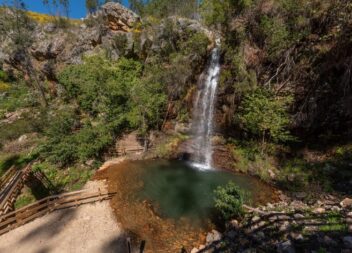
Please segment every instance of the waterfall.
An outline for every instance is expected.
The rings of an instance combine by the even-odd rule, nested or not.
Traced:
[[[209,65],[207,69],[203,74],[205,75],[201,80],[200,87],[198,91],[194,106],[192,127],[194,134],[192,145],[193,152],[192,159],[192,165],[198,169],[203,170],[208,170],[212,169],[212,156],[213,152],[212,145],[213,123],[214,111],[216,99],[216,95],[220,71],[220,39],[216,39],[216,47],[212,50]]]

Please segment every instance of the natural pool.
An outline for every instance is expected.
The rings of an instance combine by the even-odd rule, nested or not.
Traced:
[[[203,243],[206,232],[214,227],[213,192],[218,186],[225,185],[230,181],[234,182],[247,192],[247,199],[253,204],[263,203],[274,200],[275,196],[273,188],[252,177],[244,175],[231,173],[226,171],[200,171],[195,169],[187,163],[182,161],[149,160],[143,161],[123,162],[97,174],[97,178],[108,180],[109,189],[118,192],[111,201],[117,221],[121,223],[125,230],[139,238],[147,241],[146,252],[179,252],[183,246],[188,250]]]
[[[272,195],[271,189],[252,177],[231,173],[226,171],[214,170],[200,171],[194,168],[188,163],[181,161],[171,161],[160,160],[151,162],[140,162],[135,165],[143,167],[142,175],[143,186],[138,193],[139,198],[148,200],[156,207],[158,212],[162,217],[178,219],[184,217],[186,217],[193,221],[200,221],[209,218],[212,213],[214,202],[214,190],[219,186],[223,186],[231,181],[235,182],[238,186],[246,192],[246,198],[249,203],[256,203],[270,199]]]

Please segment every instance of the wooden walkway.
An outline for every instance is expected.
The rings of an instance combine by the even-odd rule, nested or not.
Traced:
[[[115,193],[109,192],[106,190],[102,190],[98,189],[100,190],[94,192],[87,190],[78,191],[57,195],[47,197],[34,203],[27,206],[11,212],[0,216],[0,235],[8,232],[35,219],[50,213],[54,211],[66,208],[77,207],[84,204],[96,202],[110,199]]]

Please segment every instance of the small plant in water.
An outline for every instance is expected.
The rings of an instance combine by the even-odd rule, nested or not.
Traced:
[[[243,207],[242,207],[244,200],[244,193],[235,183],[231,182],[229,182],[226,186],[222,187],[223,186],[219,186],[215,191],[215,207],[221,215],[224,220],[229,220],[229,219],[241,217],[244,213]]]

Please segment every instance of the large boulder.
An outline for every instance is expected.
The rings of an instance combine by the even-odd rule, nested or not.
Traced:
[[[130,27],[131,29],[135,23],[140,20],[140,18],[137,14],[118,3],[109,2],[102,6],[101,10],[104,20],[107,21],[108,28],[114,31],[129,31]]]

